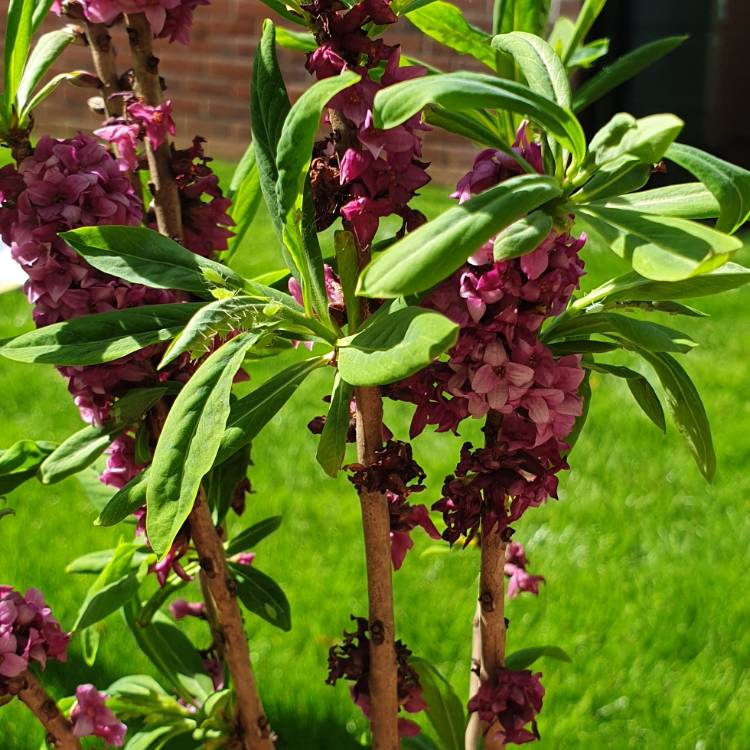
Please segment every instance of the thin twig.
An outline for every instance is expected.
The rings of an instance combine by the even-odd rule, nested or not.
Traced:
[[[475,695],[481,684],[480,677],[482,644],[481,637],[481,607],[478,602],[472,622],[472,643],[469,694],[469,700]],[[470,713],[465,734],[465,750],[478,750],[481,733],[481,727],[477,713]]]
[[[85,35],[90,49],[95,71],[101,83],[101,90],[105,108],[110,117],[123,116],[123,99],[111,96],[120,90],[119,76],[117,72],[115,51],[107,25],[85,22]]]
[[[158,228],[161,233],[178,241],[182,240],[182,222],[180,200],[177,186],[172,171],[170,161],[170,146],[167,138],[154,150],[146,139],[146,150],[151,178],[150,186],[154,199],[154,207]],[[159,73],[159,59],[154,56],[152,48],[152,29],[144,14],[127,14],[126,19],[128,36],[133,59],[136,93],[147,105],[156,106],[162,103],[162,88]]]
[[[35,675],[30,671],[26,671],[17,677],[7,681],[7,689],[10,694],[15,695],[28,707],[44,727],[47,733],[47,743],[57,750],[82,750],[78,739],[73,733],[73,728],[71,724],[60,711],[56,703],[47,693],[44,687]]]

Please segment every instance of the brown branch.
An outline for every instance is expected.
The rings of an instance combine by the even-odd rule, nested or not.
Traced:
[[[481,684],[480,676],[482,643],[481,638],[481,607],[478,602],[472,622],[472,643],[469,694],[469,700],[475,695]],[[481,733],[479,718],[477,713],[471,713],[469,719],[465,733],[465,750],[478,750]]]
[[[398,728],[397,664],[395,650],[395,633],[390,545],[390,516],[387,496],[378,492],[361,492],[360,497],[365,547],[369,606],[370,652],[369,677],[370,716],[374,750],[397,750],[400,746]],[[358,461],[367,467],[373,463],[375,450],[382,445],[382,401],[378,388],[360,387],[355,388]]]
[[[78,739],[73,733],[73,729],[71,724],[60,711],[55,701],[50,697],[37,677],[30,671],[26,671],[17,677],[7,681],[7,687],[8,693],[15,695],[28,707],[44,727],[47,733],[47,743],[57,750],[82,750]]]
[[[161,233],[178,241],[182,240],[182,221],[180,200],[178,190],[170,164],[170,146],[167,138],[155,151],[147,139],[146,150],[151,178],[150,186],[154,199],[154,206],[158,228]],[[154,56],[152,48],[152,32],[151,27],[144,14],[130,14],[126,16],[127,31],[134,64],[135,91],[145,104],[156,106],[162,102],[162,88],[159,73],[159,59]]]
[[[205,493],[201,490],[189,519],[192,538],[198,552],[201,566],[212,602],[207,600],[207,612],[214,604],[216,619],[211,628],[216,628],[217,646],[223,653],[231,675],[236,696],[239,723],[242,733],[242,750],[271,750],[274,746],[273,737],[260,700],[252,668],[248,644],[236,595],[236,583],[228,568],[222,543],[213,524]]]
[[[90,49],[95,70],[101,84],[101,90],[105,108],[109,117],[118,117],[123,115],[123,100],[111,97],[120,90],[119,76],[117,72],[115,51],[107,25],[85,22],[85,35]]]

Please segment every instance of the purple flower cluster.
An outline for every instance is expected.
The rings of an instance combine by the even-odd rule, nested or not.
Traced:
[[[526,592],[537,595],[539,590],[539,584],[545,581],[543,576],[534,575],[527,572],[528,560],[523,545],[516,542],[511,542],[506,546],[505,555],[504,575],[509,579],[508,586],[508,598],[515,598],[520,592]]]
[[[557,472],[567,467],[563,455],[568,446],[564,443],[583,407],[577,392],[584,375],[578,355],[556,359],[537,337],[544,318],[562,312],[583,273],[583,263],[578,254],[586,237],[572,238],[567,225],[555,227],[535,251],[518,259],[494,263],[491,240],[464,266],[429,294],[423,304],[446,315],[460,326],[459,337],[446,362],[438,362],[387,390],[390,397],[416,404],[410,435],[417,435],[428,425],[435,425],[438,431],[457,431],[459,424],[468,417],[480,418],[493,414],[500,424],[485,448],[474,450],[466,443],[455,473],[445,480],[442,499],[433,508],[442,511],[448,527],[443,536],[452,543],[460,536],[473,537],[483,516],[501,533],[529,507],[538,505],[557,492]],[[459,181],[455,196],[461,201],[521,172],[518,162],[502,152],[487,149],[478,155],[471,171]],[[527,124],[520,127],[514,149],[536,169],[542,171],[541,147],[529,139]]]
[[[397,19],[386,0],[364,0],[348,9],[336,0],[316,0],[302,7],[312,15],[316,29],[317,49],[308,54],[306,68],[319,79],[338,75],[344,70],[354,70],[362,79],[333,98],[329,105],[344,121],[350,133],[345,143],[332,136],[316,144],[311,170],[311,178],[319,231],[331,224],[339,213],[351,227],[361,248],[368,246],[374,237],[381,218],[394,214],[401,216],[404,223],[403,230],[410,230],[424,221],[424,217],[407,205],[416,192],[430,180],[426,172],[427,164],[421,161],[421,139],[417,132],[425,129],[419,113],[405,123],[389,130],[374,128],[372,108],[375,94],[382,88],[404,80],[426,74],[422,67],[399,67],[400,47],[385,44],[382,39],[371,39],[365,29],[367,24],[386,25],[395,23]]]
[[[469,701],[468,710],[472,713],[476,712],[481,720],[488,728],[485,736],[490,737],[503,743],[524,744],[539,739],[536,722],[536,716],[541,710],[545,691],[540,681],[541,673],[532,674],[529,670],[511,670],[502,668],[497,671],[495,683],[483,682],[478,691]],[[531,730],[526,728],[530,722]]]
[[[399,441],[389,440],[386,445],[376,451],[374,461],[368,466],[354,464],[343,467],[353,473],[350,479],[359,492],[377,492],[385,494],[389,501],[391,549],[391,555],[394,569],[400,569],[407,553],[413,546],[411,532],[419,525],[432,539],[439,539],[440,535],[430,518],[426,505],[411,505],[406,498],[412,493],[421,491],[425,488],[420,482],[427,476],[413,458],[411,445]],[[417,484],[411,484],[415,479]]]
[[[3,680],[16,677],[25,671],[31,662],[37,662],[43,669],[48,659],[66,662],[68,642],[71,636],[64,632],[46,604],[41,593],[35,589],[28,589],[23,596],[8,585],[0,585],[0,694]]]
[[[77,737],[93,736],[102,738],[109,746],[120,747],[124,744],[125,735],[127,728],[106,705],[106,695],[96,689],[94,685],[84,684],[77,687],[76,692],[76,701],[73,707],[70,717],[73,728],[73,734]]]
[[[200,5],[208,5],[211,0],[76,0],[82,5],[84,14],[87,20],[93,23],[111,24],[123,14],[131,14],[144,13],[151,26],[155,36],[161,38],[166,38],[171,42],[177,41],[185,45],[189,44],[189,33],[195,9]],[[52,10],[60,16],[67,0],[54,0]]]
[[[368,624],[367,619],[351,616],[357,627],[355,632],[344,632],[343,643],[332,646],[329,651],[328,659],[329,673],[326,683],[333,686],[341,678],[354,683],[351,689],[352,698],[366,716],[370,716],[371,705],[369,691],[369,643]],[[395,643],[397,663],[397,686],[399,707],[410,713],[417,713],[427,708],[423,698],[418,675],[408,662],[412,652],[398,639]],[[398,726],[400,736],[416,736],[421,730],[414,721],[399,717]]]

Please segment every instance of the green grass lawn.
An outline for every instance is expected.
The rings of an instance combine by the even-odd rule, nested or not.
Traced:
[[[518,539],[526,543],[534,570],[548,579],[538,598],[522,597],[509,604],[509,649],[552,643],[569,651],[574,663],[539,662],[548,694],[540,721],[541,749],[743,750],[750,747],[750,633],[750,598],[745,590],[750,539],[750,451],[747,353],[750,342],[746,292],[695,303],[713,317],[688,322],[701,347],[688,357],[687,366],[704,393],[717,444],[719,470],[714,485],[706,486],[673,426],[665,437],[639,412],[621,383],[593,377],[595,397],[587,427],[571,457],[572,471],[563,478],[560,501],[529,512],[516,526]],[[252,617],[246,618],[252,653],[267,711],[280,737],[279,750],[344,750],[357,747],[366,725],[342,684],[333,689],[324,684],[327,649],[349,623],[349,613],[366,613],[364,570],[358,503],[347,479],[329,480],[314,461],[316,439],[304,427],[319,412],[332,374],[318,371],[255,441],[252,477],[254,490],[243,525],[278,512],[285,518],[280,531],[259,545],[256,565],[279,580],[291,602],[294,629],[285,634]],[[96,514],[74,478],[46,489],[30,482],[7,498],[18,515],[0,521],[0,579],[17,587],[40,586],[64,625],[71,626],[88,581],[62,572],[66,563],[84,552],[109,547],[131,528],[101,529],[91,525]],[[478,557],[474,550],[419,557],[430,541],[415,532],[416,546],[395,579],[398,634],[414,652],[435,662],[463,696],[467,691],[471,617],[475,604]],[[49,367],[0,361],[0,448],[24,437],[60,440],[80,426],[62,379]],[[99,658],[93,670],[82,664],[79,642],[72,641],[70,666],[50,665],[46,675],[55,696],[69,694],[79,682],[92,681],[102,688],[126,672],[152,672],[117,615],[110,618]],[[436,501],[443,476],[453,468],[462,439],[428,433],[415,440],[415,456],[428,472],[428,488],[421,501]],[[19,704],[0,709],[0,747],[4,750],[37,750],[42,736]],[[0,339],[29,327],[29,308],[19,292],[0,296]],[[237,260],[244,270],[265,268],[274,243],[261,221]],[[584,289],[619,271],[615,257],[590,256]],[[403,438],[410,417],[408,410],[388,404],[387,423]],[[428,190],[422,205],[430,213],[446,203],[441,191]],[[256,383],[269,373],[265,364],[252,372]]]

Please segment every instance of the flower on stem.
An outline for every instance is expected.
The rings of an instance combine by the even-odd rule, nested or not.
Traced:
[[[206,610],[204,602],[190,602],[181,598],[173,601],[170,605],[170,613],[175,620],[180,620],[186,617],[194,617],[200,619],[206,619]]]
[[[119,118],[115,118],[107,121],[106,125],[92,132],[99,138],[112,144],[116,149],[119,156],[119,164],[121,169],[125,171],[135,171],[138,167],[137,147],[141,128],[137,123],[131,123]]]
[[[73,732],[76,737],[94,736],[102,738],[110,746],[119,747],[123,745],[127,728],[106,705],[107,694],[99,691],[92,684],[82,684],[76,690],[76,702],[73,707],[70,717],[73,727]]]
[[[366,716],[370,716],[369,673],[369,656],[370,648],[367,619],[351,615],[351,619],[356,623],[356,632],[344,632],[344,641],[330,648],[328,658],[329,673],[325,683],[333,686],[340,678],[352,682],[351,693],[352,698]],[[398,671],[397,676],[397,685],[399,708],[409,713],[417,713],[427,708],[422,695],[422,690],[417,673],[408,662],[412,652],[398,639],[395,644]],[[400,736],[416,736],[420,731],[419,726],[414,722],[404,718],[398,718],[398,728]]]
[[[172,115],[173,108],[171,100],[166,100],[158,105],[149,105],[140,101],[134,101],[127,106],[127,112],[134,122],[142,127],[153,150],[155,150],[166,141],[168,135],[175,136],[176,128]]]
[[[3,584],[0,588],[0,679],[16,677],[28,668],[30,662],[37,662],[43,669],[49,659],[65,662],[67,658],[67,647],[71,636],[62,630],[58,622],[53,616],[41,593],[35,589],[28,589],[23,596],[9,586]]]
[[[477,713],[480,720],[488,726],[485,735],[504,743],[524,744],[539,739],[536,721],[536,716],[541,710],[545,691],[540,681],[541,673],[532,674],[530,670],[514,670],[499,668],[493,682],[482,682],[478,691],[470,700],[467,707],[470,713]],[[526,729],[530,723],[532,729]]]
[[[511,542],[506,546],[505,555],[504,575],[509,579],[508,586],[508,598],[515,598],[520,592],[528,592],[538,596],[539,584],[545,581],[544,577],[528,573],[526,569],[528,562],[523,545],[517,542]]]

